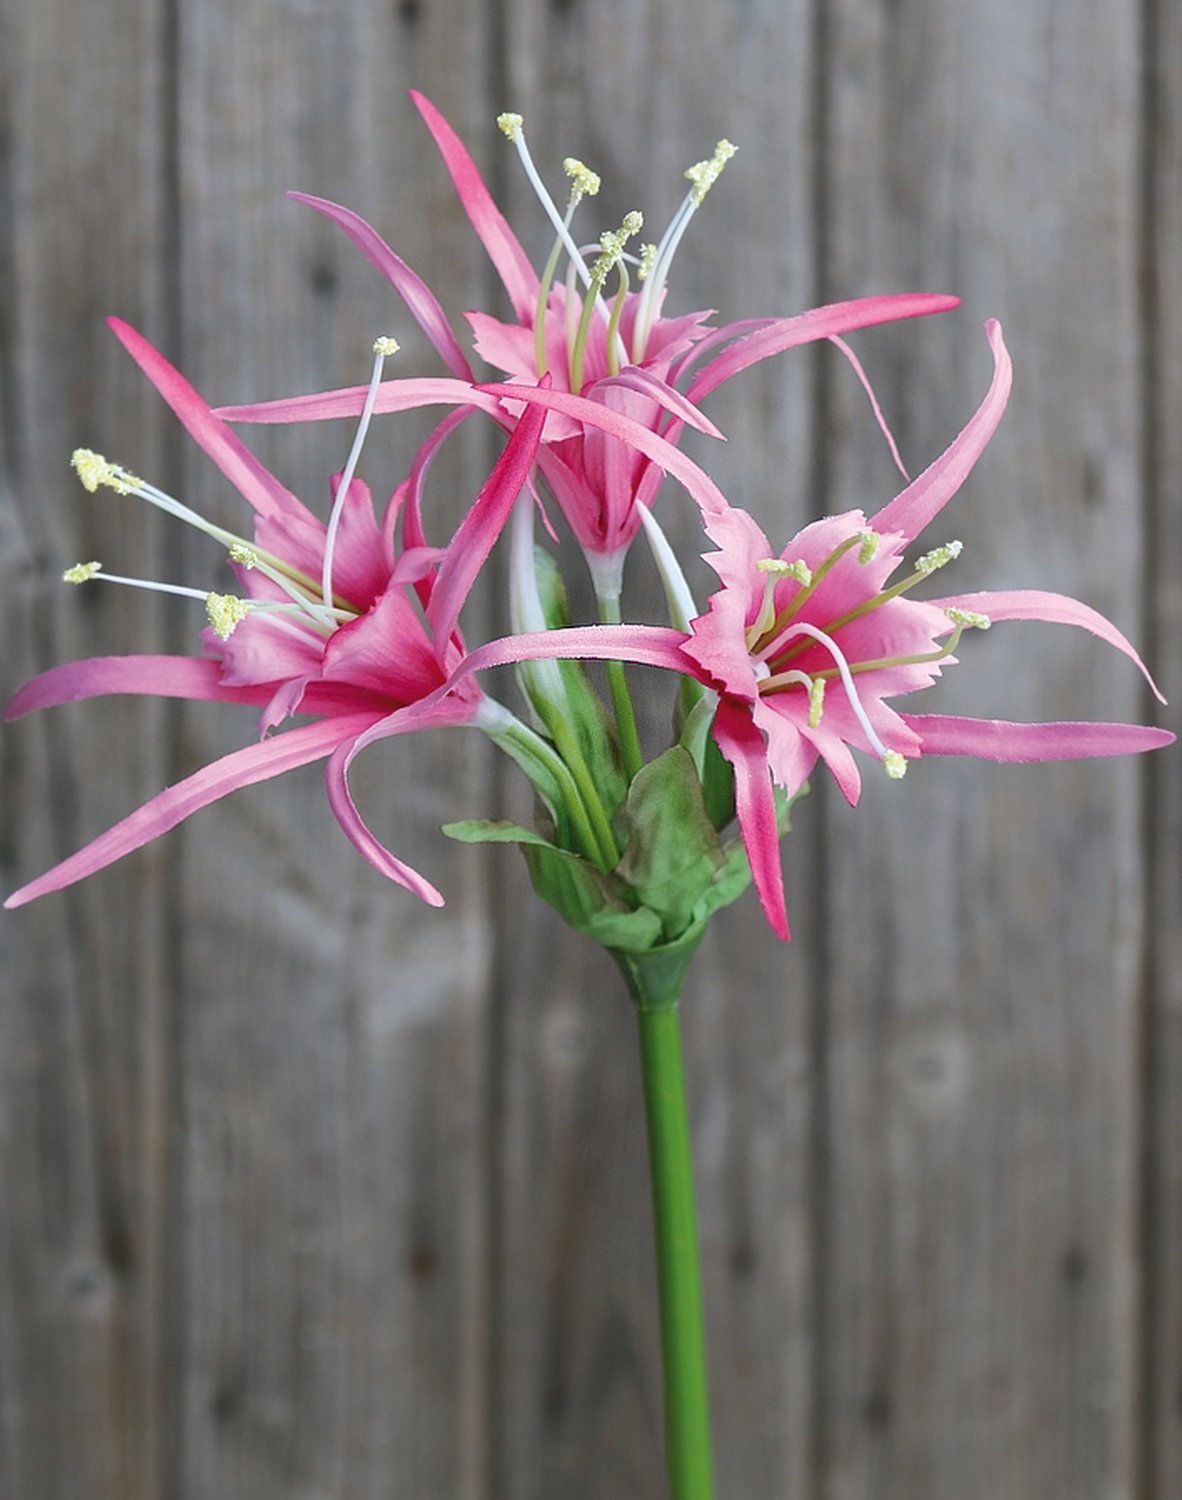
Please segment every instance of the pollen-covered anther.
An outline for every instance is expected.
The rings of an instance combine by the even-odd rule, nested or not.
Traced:
[[[230,560],[248,570],[255,568],[259,560],[258,555],[254,548],[244,543],[234,543],[229,549],[228,553]]]
[[[686,170],[684,175],[691,183],[691,191],[695,202],[699,207],[727,163],[738,149],[730,141],[723,139],[718,142],[713,155],[710,159],[698,162]]]
[[[96,560],[83,563],[79,563],[64,571],[61,576],[63,582],[78,585],[89,581],[99,574],[102,564]]]
[[[960,556],[964,544],[957,539],[945,545],[933,549],[918,560],[915,565],[915,573],[924,578]]]
[[[395,337],[383,336],[375,340],[373,346],[373,351],[375,355],[386,357],[396,354],[401,347]]]
[[[643,217],[639,211],[631,211],[625,217],[619,230],[613,231],[605,231],[600,237],[599,243],[601,253],[592,269],[592,280],[601,286],[611,268],[621,261],[627,241],[638,232],[643,225]]]
[[[900,780],[905,776],[907,769],[907,762],[904,756],[899,752],[891,750],[882,756],[882,765],[888,778],[894,780]]]
[[[945,610],[946,615],[956,624],[964,628],[972,628],[986,630],[990,628],[992,623],[989,616],[981,613],[948,606]]]
[[[881,540],[880,535],[872,530],[868,529],[863,532],[857,560],[860,565],[864,566],[871,562],[877,554]]]
[[[826,685],[826,678],[816,677],[811,680],[809,688],[809,710],[807,723],[809,728],[814,730],[820,726],[823,710],[823,703]]]
[[[220,640],[226,641],[250,611],[251,607],[249,602],[231,595],[225,595],[211,592],[205,597],[206,611],[211,626]]]
[[[642,282],[646,281],[655,268],[658,250],[657,244],[647,243],[642,246],[638,271],[638,280]]]
[[[504,112],[497,116],[497,126],[508,139],[515,142],[519,139],[523,132],[524,120],[521,114],[513,112]]]
[[[601,189],[601,177],[577,158],[569,157],[563,161],[563,171],[571,180],[570,204],[572,208],[578,205],[584,196],[596,196]]]
[[[71,463],[83,486],[89,493],[95,493],[100,485],[109,487],[121,494],[128,493],[141,482],[123,469],[109,462],[104,456],[89,449],[79,448],[72,454]]]

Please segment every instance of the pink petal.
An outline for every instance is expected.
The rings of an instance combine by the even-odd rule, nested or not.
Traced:
[[[279,424],[357,416],[361,414],[369,390],[368,386],[356,386],[327,392],[319,392],[267,402],[225,406],[217,409],[213,416],[229,421],[265,424]],[[425,377],[381,382],[373,409],[375,414],[405,411],[433,405],[467,406],[479,409],[503,420],[501,401],[483,388],[447,377]]]
[[[783,941],[789,940],[774,797],[764,741],[746,709],[725,699],[720,700],[712,732],[719,749],[734,769],[736,811],[754,882],[768,922]]]
[[[436,651],[417,612],[401,587],[393,584],[364,615],[336,629],[323,650],[323,679],[345,684],[381,695],[389,705],[402,705],[420,699],[440,686],[443,678]]]
[[[956,608],[984,614],[992,621],[1032,620],[1070,625],[1087,630],[1130,658],[1139,668],[1158,700],[1164,704],[1166,701],[1138,654],[1123,634],[1101,614],[1076,599],[1055,593],[1033,590],[986,591],[927,601],[940,609]],[[950,620],[947,629],[953,628]]]
[[[1000,325],[992,319],[984,326],[994,358],[994,372],[989,391],[978,410],[943,455],[871,519],[870,524],[879,533],[898,532],[910,539],[917,537],[961,487],[995,431],[1006,406],[1012,382],[1012,365],[1003,341]]]
[[[348,771],[356,755],[368,745],[378,740],[418,730],[463,724],[471,721],[474,713],[473,704],[444,699],[426,714],[418,704],[414,714],[409,710],[400,710],[367,727],[361,734],[339,744],[326,765],[326,791],[330,806],[342,829],[358,851],[376,870],[434,906],[443,906],[444,898],[432,884],[385,848],[364,822],[352,798],[348,783]]]
[[[973,756],[994,761],[1018,763],[1100,757],[1146,751],[1167,746],[1176,739],[1172,733],[1149,726],[1094,722],[1018,723],[934,715],[903,715],[902,720],[920,736],[924,755]]]
[[[691,401],[697,401],[750,365],[805,343],[881,323],[942,312],[957,307],[961,299],[938,294],[900,294],[862,298],[809,310],[791,317],[768,321],[766,325],[738,340],[699,371],[691,383],[687,394]]]
[[[726,441],[725,436],[696,406],[667,382],[658,378],[642,367],[628,366],[621,370],[618,376],[606,376],[595,384],[596,392],[612,387],[623,387],[649,398],[682,422],[691,427],[721,441]]]
[[[108,694],[150,695],[184,699],[257,704],[265,700],[258,688],[226,686],[221,681],[221,663],[197,657],[146,656],[99,657],[62,664],[35,677],[18,689],[4,709],[5,720],[14,720],[30,712]]]
[[[225,424],[181,374],[133,328],[118,318],[108,318],[108,324],[172,410],[184,428],[246,500],[263,517],[296,517],[311,521],[315,519],[302,503],[273,476]]]
[[[546,416],[544,409],[530,409],[511,435],[488,480],[458,528],[437,575],[426,613],[437,643],[445,642],[456,628],[461,609],[526,482],[536,454]]]
[[[523,249],[491,197],[471,156],[450,125],[432,103],[417,91],[411,90],[410,95],[435,140],[454,185],[464,211],[492,261],[508,294],[516,315],[522,322],[532,324],[539,288],[539,280]]]
[[[450,326],[441,306],[420,276],[393,252],[383,238],[367,222],[354,212],[330,201],[297,192],[289,192],[288,197],[315,209],[340,227],[375,268],[389,280],[401,297],[414,318],[453,375],[461,379],[473,379],[472,370]]]
[[[910,481],[911,477],[902,461],[896,442],[883,413],[869,378],[854,351],[845,340],[836,335],[830,335],[830,341],[843,355],[851,366],[867,396],[877,423],[886,440],[895,465],[905,480]]]
[[[500,394],[503,398],[517,400],[560,412],[624,442],[647,456],[663,470],[676,478],[705,512],[721,512],[728,508],[725,498],[704,471],[664,439],[641,424],[595,401],[566,392],[514,384],[497,386],[478,385],[477,390],[486,394]]]
[[[20,906],[44,894],[64,888],[104,868],[179,824],[192,814],[240,788],[278,776],[283,772],[325,757],[344,740],[354,738],[375,722],[372,714],[346,716],[297,728],[261,743],[231,753],[162,792],[57,866],[11,895],[4,904],[10,908]]]

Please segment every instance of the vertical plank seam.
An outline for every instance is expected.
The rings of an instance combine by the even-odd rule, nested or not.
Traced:
[[[486,1030],[488,1040],[485,1085],[487,1119],[484,1149],[487,1262],[485,1268],[485,1371],[484,1394],[486,1441],[485,1500],[507,1500],[510,1494],[504,1408],[500,1395],[505,1357],[504,1303],[503,1290],[506,1280],[506,1230],[503,1217],[508,1199],[508,1175],[505,1157],[508,1114],[507,1077],[509,1062],[509,983],[510,961],[503,882],[484,880],[491,931]],[[491,117],[493,108],[507,107],[510,83],[508,6],[505,0],[486,0],[487,38],[484,104]],[[487,164],[490,189],[496,202],[507,202],[508,154],[496,150]],[[506,760],[500,755],[493,756],[489,780],[494,807],[503,808],[508,796]],[[482,258],[480,273],[485,305],[490,305],[494,282],[493,268]],[[502,594],[503,562],[494,567],[494,611]]]
[[[1136,1271],[1138,1279],[1133,1373],[1135,1378],[1132,1483],[1135,1500],[1159,1500],[1156,1452],[1159,1373],[1155,1356],[1155,1292],[1160,1270],[1159,1246],[1163,1228],[1155,1192],[1162,1162],[1156,1128],[1164,1081],[1155,1040],[1162,1020],[1156,999],[1159,976],[1154,940],[1154,919],[1159,907],[1159,837],[1153,813],[1162,774],[1160,759],[1152,758],[1139,775],[1141,852],[1145,920],[1142,925],[1141,991],[1139,996],[1138,1187]],[[1162,359],[1159,329],[1160,298],[1155,191],[1160,165],[1158,128],[1161,119],[1157,57],[1162,33],[1158,0],[1140,0],[1137,246],[1139,338],[1139,466],[1142,489],[1142,532],[1145,550],[1157,531],[1163,502],[1159,456],[1160,416],[1157,400]],[[1140,626],[1150,661],[1163,644],[1157,627],[1160,577],[1157,566],[1148,566]],[[1143,689],[1142,702],[1149,705],[1148,691]]]
[[[185,1489],[185,1431],[183,1386],[176,1374],[186,1368],[187,1247],[186,1136],[187,1098],[184,1014],[190,997],[185,991],[182,873],[186,841],[184,829],[162,846],[161,956],[168,992],[150,1002],[162,1006],[156,1063],[162,1075],[162,1133],[158,1159],[167,1172],[157,1200],[161,1221],[158,1247],[161,1263],[156,1269],[157,1305],[148,1313],[158,1324],[153,1352],[160,1366],[152,1372],[157,1393],[152,1419],[157,1427],[151,1462],[159,1492],[173,1500],[182,1500]],[[183,254],[181,132],[181,0],[160,0],[160,196],[160,258],[159,283],[161,336],[184,368]],[[179,700],[162,706],[165,755],[172,782],[181,777],[183,708]],[[162,431],[161,458],[166,472],[178,480],[184,458],[179,426],[169,422]],[[180,650],[183,625],[180,614],[164,614],[165,650]]]
[[[830,927],[827,799],[823,785],[814,778],[814,878],[806,949],[810,1007],[807,1043],[808,1069],[807,1215],[809,1313],[808,1318],[809,1451],[803,1466],[810,1500],[823,1496],[832,1443],[828,1409],[832,1215],[830,1184],[830,998],[826,963]],[[828,267],[831,233],[831,31],[826,0],[813,0],[811,19],[811,133],[810,184],[813,303],[821,306],[830,296]],[[832,403],[832,382],[826,344],[820,342],[811,351],[810,393],[812,443],[809,461],[811,488],[819,514],[828,514],[832,482],[827,443]]]

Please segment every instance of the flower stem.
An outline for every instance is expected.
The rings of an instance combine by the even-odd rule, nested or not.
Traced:
[[[674,1005],[655,1009],[637,1008],[651,1169],[665,1387],[665,1427],[669,1500],[712,1500],[713,1483],[698,1242],[691,1153],[683,1073],[678,1008]]]

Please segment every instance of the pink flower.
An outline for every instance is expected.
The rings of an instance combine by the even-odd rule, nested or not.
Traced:
[[[773,786],[795,796],[821,759],[852,806],[859,800],[861,780],[853,750],[871,754],[896,778],[923,755],[970,755],[997,761],[1040,761],[1129,753],[1168,745],[1174,736],[1156,728],[1115,723],[1014,723],[895,711],[890,701],[930,686],[948,664],[962,631],[1006,620],[1039,620],[1085,628],[1131,658],[1158,692],[1133,647],[1111,623],[1076,599],[1040,591],[973,593],[920,601],[910,597],[912,588],[959,554],[958,542],[925,553],[902,579],[894,579],[904,552],[959,489],[997,426],[1010,392],[1011,364],[996,322],[986,326],[995,364],[992,384],[980,408],[943,455],[868,522],[859,510],[817,521],[798,534],[778,555],[749,514],[729,507],[707,511],[704,526],[718,549],[707,557],[722,582],[705,612],[691,622],[689,634],[648,626],[594,626],[490,644],[462,663],[461,674],[525,657],[556,656],[621,659],[689,673],[718,696],[711,733],[735,772],[735,808],[761,902],[775,932],[788,938]],[[554,392],[529,393],[526,401],[545,407],[573,399]]]
[[[96,872],[232,791],[325,758],[328,801],[347,836],[375,868],[435,906],[443,899],[430,883],[384,848],[364,825],[348,792],[347,771],[354,756],[369,743],[413,729],[462,723],[488,727],[489,702],[471,679],[446,687],[465,655],[458,625],[459,611],[532,465],[544,416],[541,410],[520,423],[486,484],[446,550],[427,547],[418,516],[417,494],[422,464],[395,493],[379,527],[367,485],[351,475],[365,427],[335,488],[334,506],[327,526],[263,467],[174,368],[132,328],[112,319],[113,330],[192,436],[255,511],[250,540],[212,526],[155,488],[85,450],[74,456],[80,476],[90,490],[102,483],[139,496],[206,531],[228,550],[242,592],[237,597],[169,587],[168,591],[205,597],[212,626],[204,635],[205,657],[142,656],[97,658],[58,666],[21,687],[7,706],[6,717],[102,694],[124,693],[252,704],[261,710],[258,742],[231,753],[162,792],[91,843],[9,897],[5,906],[17,906]],[[103,575],[98,564],[85,564],[66,575],[72,582]],[[313,716],[314,722],[270,734],[296,713]],[[431,705],[411,718],[408,711],[428,698]],[[394,533],[401,521],[403,549],[397,553]]]
[[[811,310],[791,317],[752,319],[711,328],[706,311],[668,318],[661,315],[669,266],[684,229],[727,157],[727,142],[720,143],[714,158],[689,170],[692,186],[659,245],[651,248],[652,272],[640,291],[627,290],[627,259],[619,235],[605,235],[603,252],[590,267],[569,234],[570,215],[593,175],[581,163],[567,162],[576,187],[564,221],[530,163],[517,116],[502,116],[502,128],[516,140],[544,205],[562,234],[555,248],[566,253],[573,271],[565,284],[555,279],[552,264],[540,278],[497,207],[466,148],[441,114],[419,93],[411,96],[435,139],[467,216],[497,270],[513,312],[512,322],[469,311],[476,351],[514,384],[536,385],[545,375],[556,395],[582,397],[582,406],[555,405],[536,464],[608,593],[618,590],[618,569],[640,523],[637,506],[652,504],[671,450],[686,425],[715,436],[722,436],[697,407],[702,398],[747,367],[797,345],[832,337],[864,377],[839,335],[874,324],[948,310],[959,304],[956,297],[926,294],[869,297]],[[440,403],[480,409],[510,428],[523,408],[499,386],[478,382],[438,300],[372,227],[350,210],[325,200],[292,194],[334,221],[395,288],[448,369],[449,377],[391,380],[381,386],[374,409],[381,413]],[[273,402],[221,408],[220,415],[235,421],[274,422],[325,418],[360,413],[367,391],[360,387]],[[607,297],[608,274],[622,278],[614,297]],[[592,283],[579,293],[576,272]]]

